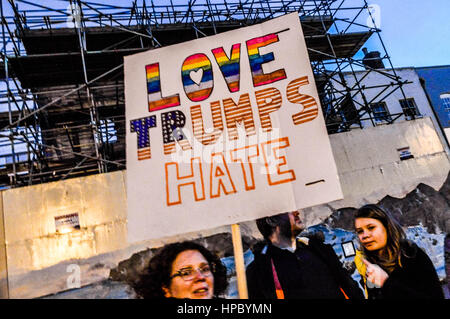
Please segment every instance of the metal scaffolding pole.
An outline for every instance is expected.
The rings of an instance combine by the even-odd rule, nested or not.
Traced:
[[[369,118],[375,126],[370,104],[382,101],[399,89],[403,93],[404,80],[400,79],[393,66],[378,29],[359,22],[367,9],[369,19],[375,22],[366,0],[357,0],[350,5],[347,0],[190,0],[183,4],[172,1],[155,0],[145,1],[130,0],[119,5],[79,0],[60,1],[61,7],[23,0],[8,0],[13,16],[5,13],[3,6],[1,12],[3,47],[0,51],[3,61],[5,92],[0,94],[0,100],[8,106],[6,114],[0,114],[1,137],[7,135],[12,152],[10,170],[11,182],[2,181],[0,168],[0,184],[14,187],[125,168],[125,110],[122,56],[200,37],[204,37],[245,26],[254,24],[292,12],[297,12],[301,22],[329,134],[351,130],[351,126]],[[355,57],[366,41],[375,33],[381,57],[389,68],[379,69],[368,67],[363,59]],[[386,78],[386,86],[366,86],[362,81],[371,74]],[[15,148],[16,143],[26,143],[27,154],[19,158]],[[80,9],[73,26],[68,25],[72,14],[67,5]],[[372,99],[367,98],[366,92],[371,89],[379,89]],[[28,168],[28,175],[18,175],[21,166]],[[349,119],[349,106],[354,108]],[[365,70],[365,74],[357,76],[361,70]],[[399,116],[392,115],[392,123]],[[35,107],[29,108],[27,103],[32,103]],[[11,87],[13,78],[16,88]]]

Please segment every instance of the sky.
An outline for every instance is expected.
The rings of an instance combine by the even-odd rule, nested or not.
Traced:
[[[403,67],[412,66],[416,67],[440,65],[450,65],[450,0],[367,0],[368,4],[373,4],[378,5],[379,9],[381,36],[385,45],[394,67]],[[355,2],[360,0],[347,0],[348,4]],[[370,45],[369,41],[368,48],[373,49]]]

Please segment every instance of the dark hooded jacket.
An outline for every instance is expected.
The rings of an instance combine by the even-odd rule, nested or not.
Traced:
[[[308,237],[307,245],[304,241],[297,241],[297,250],[293,252],[276,247],[270,243],[258,252],[254,252],[255,256],[254,260],[246,269],[249,299],[277,299],[272,261],[275,268],[275,273],[281,286],[285,299],[364,299],[363,292],[347,271],[342,266],[332,246],[325,244],[318,236]]]
[[[444,299],[443,291],[436,271],[432,262],[426,253],[412,241],[406,240],[401,242],[401,266],[396,266],[394,270],[390,273],[382,288],[376,288],[366,289],[368,295],[368,299]],[[365,266],[361,267],[362,263],[355,258],[355,262],[363,280],[363,284],[365,287]]]

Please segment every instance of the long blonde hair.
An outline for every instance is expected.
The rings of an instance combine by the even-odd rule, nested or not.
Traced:
[[[387,242],[385,247],[381,251],[381,253],[369,251],[362,246],[362,250],[364,254],[369,261],[378,265],[390,274],[397,266],[401,266],[401,260],[402,252],[400,243],[406,239],[405,233],[400,225],[389,213],[379,206],[372,204],[367,204],[369,205],[362,206],[356,213],[354,218],[372,218],[381,222],[386,229],[387,237]]]

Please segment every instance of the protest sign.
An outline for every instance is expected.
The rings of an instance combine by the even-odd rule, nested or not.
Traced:
[[[158,238],[227,225],[328,202],[342,198],[342,194],[298,14],[293,13],[259,24],[175,45],[164,47],[125,57],[125,76],[127,167],[128,236],[130,242]]]

